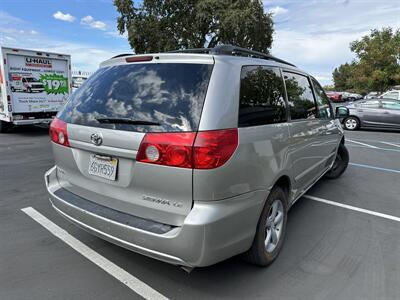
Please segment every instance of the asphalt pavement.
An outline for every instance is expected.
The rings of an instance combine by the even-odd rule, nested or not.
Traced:
[[[321,180],[307,193],[323,202],[303,197],[290,210],[285,245],[278,259],[269,268],[259,268],[245,263],[238,256],[210,267],[195,269],[190,275],[177,267],[148,258],[101,240],[70,224],[52,209],[46,195],[43,174],[54,165],[47,129],[35,127],[26,127],[7,134],[0,134],[0,299],[137,299],[141,296],[51,233],[20,209],[31,207],[79,241],[113,264],[126,271],[139,281],[169,299],[400,299],[400,133],[368,131],[345,132],[351,163],[342,177],[336,180]]]

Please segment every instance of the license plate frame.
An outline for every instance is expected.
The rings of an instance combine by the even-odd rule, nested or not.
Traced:
[[[116,181],[117,177],[118,164],[118,160],[117,158],[113,158],[109,156],[102,156],[94,154],[91,154],[89,158],[88,171],[89,175],[102,178],[111,181]]]

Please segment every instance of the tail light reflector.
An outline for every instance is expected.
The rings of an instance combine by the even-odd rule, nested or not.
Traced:
[[[227,130],[204,131],[196,133],[194,132],[180,133],[147,133],[142,141],[137,154],[136,160],[140,162],[185,168],[204,169],[211,169],[219,167],[226,163],[236,150],[238,143],[238,134],[237,129],[225,129]]]
[[[50,125],[50,128],[49,133],[52,141],[55,143],[68,147],[70,147],[67,131],[67,123],[57,118],[54,118]]]

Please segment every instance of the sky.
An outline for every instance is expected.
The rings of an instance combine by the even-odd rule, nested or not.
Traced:
[[[355,58],[349,47],[350,42],[356,40],[369,33],[371,29],[386,27],[400,28],[400,0],[263,0],[264,9],[273,14],[275,33],[271,51],[273,55],[291,62],[313,75],[324,85],[332,83],[331,75],[334,68]],[[132,52],[126,35],[119,35],[116,26],[117,12],[111,0],[0,0],[0,45],[71,54],[73,70],[93,71],[98,68],[99,63],[117,54]]]

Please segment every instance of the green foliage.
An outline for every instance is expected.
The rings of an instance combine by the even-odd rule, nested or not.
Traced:
[[[351,90],[360,93],[365,93],[371,91],[376,91],[383,92],[396,85],[400,84],[400,30],[395,31],[391,28],[383,28],[382,30],[372,29],[370,34],[363,37],[359,40],[355,41],[350,44],[350,48],[356,55],[357,59],[350,64],[344,64],[334,70],[333,77],[336,89],[341,90]]]
[[[136,7],[132,0],[113,0],[119,14],[117,21],[119,33],[128,32],[128,37],[131,47],[138,53],[160,52],[169,50],[191,48],[213,47],[218,44],[232,44],[267,53],[272,44],[273,24],[271,15],[264,12],[263,5],[260,0],[144,0]]]

